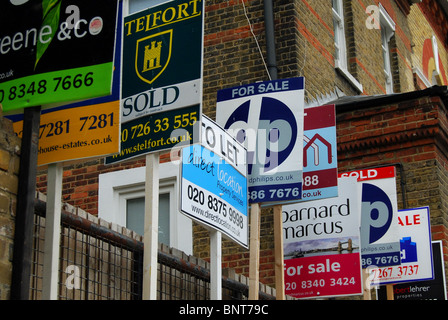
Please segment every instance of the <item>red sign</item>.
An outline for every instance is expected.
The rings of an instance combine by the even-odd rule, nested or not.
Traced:
[[[360,277],[356,276],[361,268],[360,264],[359,253],[351,253],[353,254],[315,256],[305,257],[298,259],[293,259],[285,260],[285,293],[296,298],[324,297],[342,295],[350,295],[354,292],[358,293],[362,291],[362,281]]]
[[[383,167],[371,169],[367,169],[357,170],[345,173],[341,173],[337,176],[342,177],[355,177],[360,181],[364,181],[380,179],[391,178],[395,178],[395,167],[393,166],[389,166],[387,167]]]
[[[327,106],[314,107],[305,109],[304,126],[303,171],[303,185],[302,200],[307,201],[334,197],[338,196],[337,171],[336,125],[335,110],[335,105],[325,105]]]

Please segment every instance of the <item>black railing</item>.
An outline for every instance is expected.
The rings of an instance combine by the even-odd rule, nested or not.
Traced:
[[[90,300],[114,299],[119,300],[137,300],[142,298],[143,260],[143,242],[139,238],[124,234],[63,209],[61,219],[60,259],[59,268],[59,299]],[[164,246],[159,246],[158,259],[158,286],[157,291],[159,300],[210,300],[210,272],[205,261],[179,254],[175,249],[170,249]],[[35,211],[34,249],[31,280],[30,299],[40,299],[42,294],[42,283],[44,231],[45,225],[45,202],[36,199]],[[248,299],[248,285],[224,275],[222,279],[223,293],[223,299],[229,300],[233,299],[240,300]],[[268,300],[275,299],[275,297],[260,290],[260,299]]]

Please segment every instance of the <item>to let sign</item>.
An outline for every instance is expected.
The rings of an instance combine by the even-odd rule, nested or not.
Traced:
[[[181,211],[186,215],[207,226],[223,232],[223,235],[238,243],[246,248],[248,247],[247,186],[247,180],[244,174],[240,172],[231,164],[227,162],[212,151],[200,145],[192,145],[182,149],[181,182]]]

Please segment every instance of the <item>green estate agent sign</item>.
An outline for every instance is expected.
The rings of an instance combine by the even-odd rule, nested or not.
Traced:
[[[86,99],[110,94],[111,90],[118,0],[97,0],[93,1],[73,0],[2,0],[0,4],[0,101],[5,112],[38,105]]]
[[[204,13],[204,4],[202,0],[178,0],[167,2],[130,15],[125,17],[123,31],[122,112],[121,153],[106,159],[106,163],[118,162],[129,158],[164,149],[170,149],[179,142],[193,143],[199,141],[198,130],[194,126],[198,127],[201,118],[202,84],[203,19]]]

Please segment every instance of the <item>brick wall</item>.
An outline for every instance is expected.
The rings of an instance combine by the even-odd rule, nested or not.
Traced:
[[[18,179],[20,156],[20,150],[21,142],[14,132],[10,120],[5,119],[0,111],[0,300],[8,300],[10,295],[10,290],[12,271],[13,247],[15,223],[16,199],[18,184]]]
[[[359,110],[339,111],[337,117],[338,143],[338,171],[343,172],[358,168],[365,168],[391,164],[389,165],[401,164],[402,172],[397,165],[397,179],[398,205],[399,209],[429,206],[431,214],[432,234],[433,240],[443,240],[445,261],[448,261],[448,206],[448,196],[447,135],[447,111],[446,107],[439,97],[424,96],[417,99],[406,100],[396,103],[374,106],[365,106],[359,105]],[[403,203],[402,183],[404,183],[405,203]]]

